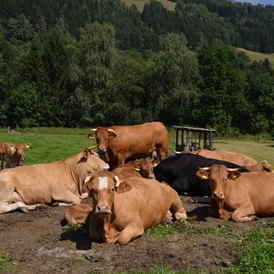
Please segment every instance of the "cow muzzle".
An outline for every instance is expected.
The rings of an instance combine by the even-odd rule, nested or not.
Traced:
[[[215,192],[217,191],[213,192],[213,197],[218,199],[223,200],[224,198],[224,193],[222,192]]]
[[[105,218],[106,217],[110,214],[111,214],[111,210],[109,206],[107,205],[97,205],[96,208],[96,213],[95,211],[96,215],[97,215],[101,218]]]
[[[106,152],[106,148],[104,147],[98,147],[98,149],[102,152]]]

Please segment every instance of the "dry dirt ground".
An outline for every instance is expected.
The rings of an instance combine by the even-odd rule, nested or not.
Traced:
[[[190,269],[201,270],[205,273],[214,273],[218,270],[229,266],[235,263],[241,246],[227,237],[220,235],[220,233],[215,234],[210,230],[221,229],[235,233],[246,232],[261,226],[266,222],[273,222],[273,218],[262,218],[258,221],[246,224],[240,224],[208,217],[207,213],[208,205],[204,204],[187,204],[188,197],[182,197],[188,216],[197,216],[198,220],[188,226],[181,232],[165,236],[154,235],[147,232],[141,237],[123,247],[114,245],[92,243],[83,230],[67,231],[63,229],[65,212],[66,208],[49,207],[38,211],[33,211],[28,213],[14,212],[0,215],[0,255],[11,254],[13,265],[12,269],[7,272],[0,271],[2,273],[46,274],[51,273],[112,273],[119,272],[136,273],[141,270],[146,271],[161,267],[169,267],[173,270],[185,270]],[[195,233],[200,228],[208,228],[208,233]],[[84,203],[90,203],[90,197]]]

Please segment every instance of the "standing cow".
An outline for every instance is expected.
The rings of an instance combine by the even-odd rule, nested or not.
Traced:
[[[211,206],[209,211],[210,215],[219,217],[222,219],[231,219],[236,222],[250,222],[258,219],[257,216],[265,217],[268,216],[274,216],[274,174],[267,172],[260,172],[240,173],[238,170],[230,169],[223,165],[213,165],[210,167],[201,167],[197,174],[202,180],[206,180],[210,179],[211,191]]]
[[[121,245],[125,245],[144,233],[144,230],[163,221],[170,210],[174,215],[176,220],[181,219],[186,219],[187,216],[181,201],[177,193],[167,185],[161,184],[155,180],[151,179],[150,180],[134,176],[124,179],[120,181],[118,177],[111,172],[100,171],[91,175],[90,179],[85,185],[85,187],[93,197],[93,209],[90,216],[89,233],[91,240],[95,242],[101,241],[109,243],[118,243]]]
[[[40,205],[58,205],[79,204],[83,198],[88,197],[88,193],[83,193],[82,189],[85,178],[93,172],[108,169],[109,165],[99,158],[98,154],[92,150],[92,147],[88,148],[85,148],[82,152],[63,160],[53,162],[49,163],[23,166],[11,169],[6,169],[0,172],[0,213],[4,213],[19,209],[25,212],[29,209],[34,209]]]
[[[168,154],[169,137],[168,132],[163,123],[159,122],[150,122],[145,124],[129,126],[122,126],[100,127],[91,130],[91,132],[87,137],[91,139],[96,138],[97,146],[99,150],[105,153],[106,158],[110,165],[111,169],[113,169],[118,166],[124,164],[126,159],[131,158],[136,158],[134,159],[145,157],[154,150],[157,149],[161,160],[166,158]]]

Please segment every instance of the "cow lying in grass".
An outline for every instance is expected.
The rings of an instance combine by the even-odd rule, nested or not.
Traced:
[[[93,209],[90,216],[89,231],[89,235],[92,241],[96,242],[117,243],[121,245],[125,245],[139,236],[143,234],[146,229],[162,222],[168,214],[169,210],[173,213],[176,220],[187,218],[186,212],[178,195],[175,190],[166,185],[160,183],[153,179],[150,180],[134,176],[121,180],[111,172],[105,172],[99,171],[91,175],[84,187],[91,195],[93,199]]]
[[[30,209],[34,209],[42,205],[60,205],[77,204],[81,203],[82,199],[88,197],[88,193],[83,193],[82,188],[85,178],[92,173],[99,170],[107,170],[110,166],[99,158],[98,154],[92,150],[92,147],[88,148],[85,148],[82,152],[63,160],[49,163],[23,166],[11,169],[6,169],[0,172],[0,213],[4,213],[19,209],[26,213]]]
[[[196,174],[199,177],[204,180],[209,180],[211,188],[211,206],[209,212],[210,215],[218,217],[222,219],[231,219],[236,222],[250,222],[258,219],[257,216],[261,217],[274,216],[274,174],[267,172],[257,172],[241,173],[236,169],[230,169],[223,165],[214,164],[210,167],[201,168]]]

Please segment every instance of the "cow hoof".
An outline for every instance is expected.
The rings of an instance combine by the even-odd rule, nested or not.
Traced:
[[[253,221],[258,221],[259,219],[257,216],[253,215],[251,217]]]
[[[19,207],[20,210],[25,213],[28,213],[29,211],[27,207]]]

